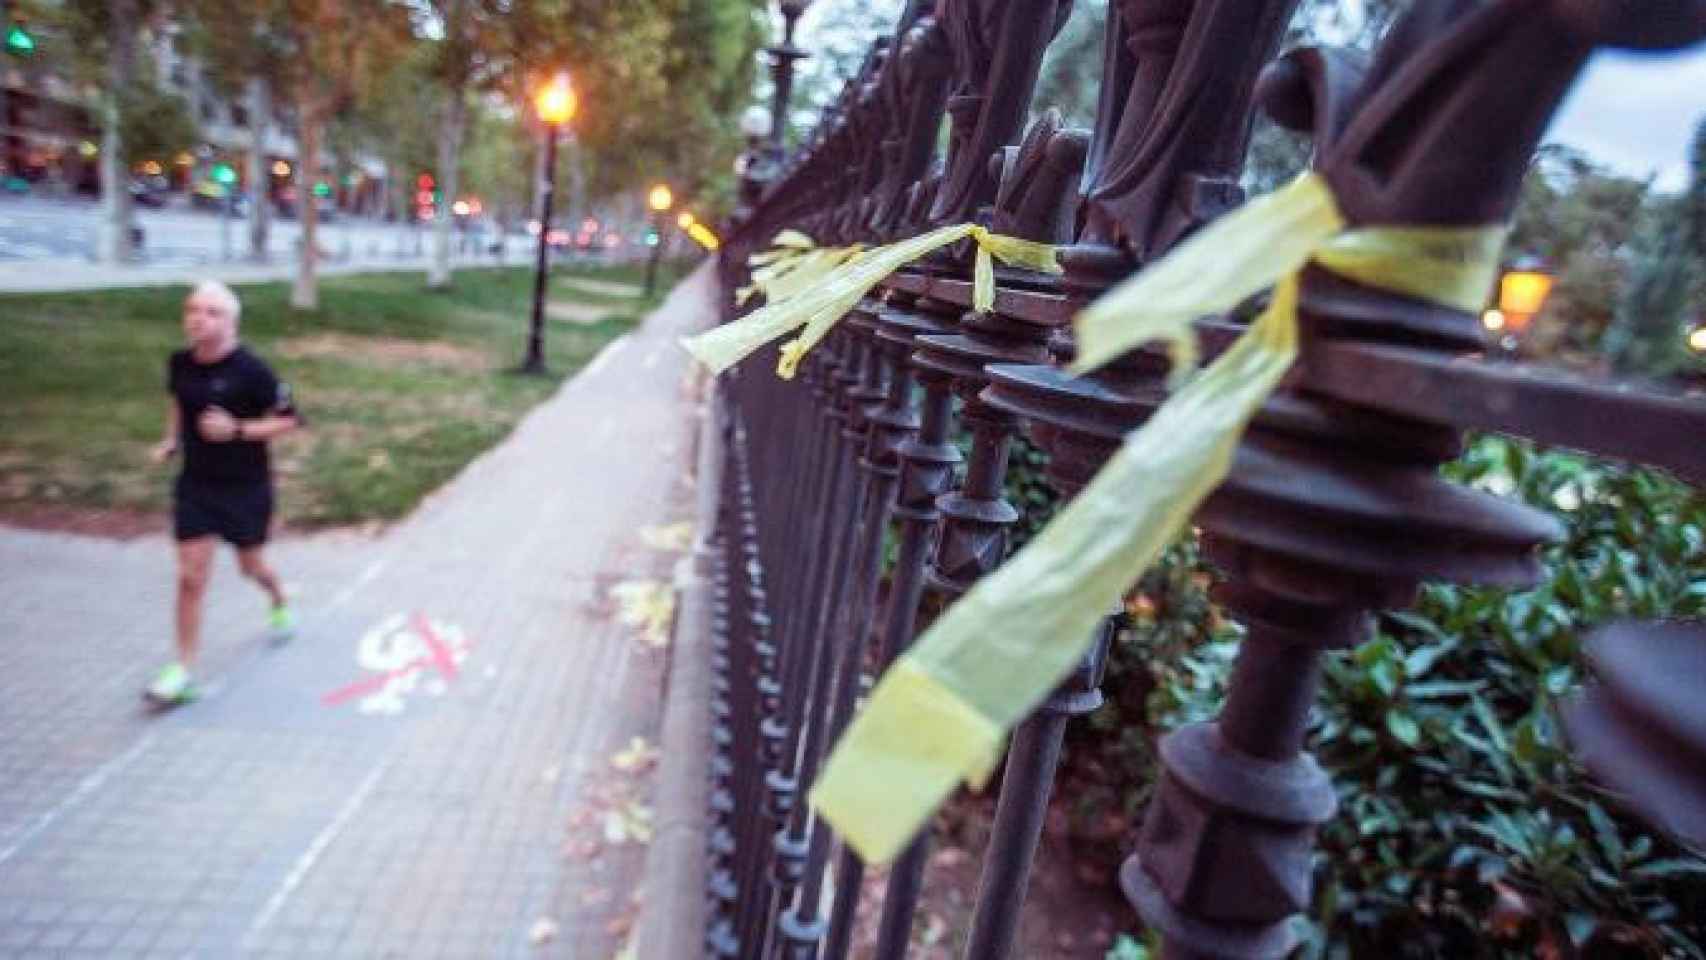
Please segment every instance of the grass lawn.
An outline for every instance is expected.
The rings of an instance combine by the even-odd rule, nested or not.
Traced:
[[[507,434],[523,415],[655,304],[639,298],[633,270],[570,267],[553,276],[546,336],[549,379],[510,375],[524,351],[533,275],[526,269],[462,269],[450,292],[427,292],[419,272],[323,278],[319,311],[291,311],[285,282],[242,286],[242,339],[291,383],[311,428],[274,443],[281,520],[298,528],[396,518]],[[167,354],[183,345],[178,311],[187,287],[0,296],[0,516],[27,523],[94,510],[111,515],[117,528],[164,527],[170,481],[177,467],[151,465],[148,450],[161,437],[167,404],[163,378]]]

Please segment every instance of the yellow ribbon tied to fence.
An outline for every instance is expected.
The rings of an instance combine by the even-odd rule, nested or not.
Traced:
[[[815,249],[816,243],[809,235],[797,230],[788,229],[779,232],[773,240],[771,249],[750,255],[748,259],[749,266],[758,267],[801,253]]]
[[[743,307],[755,294],[762,293],[769,299],[776,299],[804,286],[857,252],[859,248],[851,247],[819,249],[808,237],[795,231],[786,231],[778,236],[772,249],[750,256],[748,262],[752,270],[752,282],[736,291],[736,304]]]
[[[993,308],[995,297],[994,259],[1015,267],[1055,274],[1062,272],[1051,245],[995,234],[976,224],[959,224],[938,229],[907,240],[845,255],[824,267],[828,259],[805,263],[824,251],[803,254],[782,277],[771,279],[765,290],[769,302],[745,318],[683,340],[684,348],[717,375],[773,340],[803,327],[798,337],[783,346],[776,373],[791,380],[801,359],[877,284],[902,267],[945,246],[970,237],[978,246],[974,267],[973,308],[981,313]],[[803,271],[813,271],[800,280]]]
[[[1168,341],[1185,374],[1196,356],[1193,320],[1225,310],[1273,285],[1271,304],[1229,349],[1175,392],[1142,427],[1132,431],[1094,479],[1031,541],[942,615],[882,678],[868,704],[837,744],[811,794],[811,803],[868,862],[892,859],[961,780],[979,788],[994,769],[1008,731],[1031,712],[1085,656],[1101,618],[1186,525],[1193,512],[1226,475],[1243,429],[1290,368],[1297,351],[1298,271],[1312,262],[1356,281],[1464,310],[1478,310],[1491,288],[1504,228],[1379,227],[1348,230],[1325,182],[1312,174],[1217,221],[1092,305],[1077,318],[1078,371],[1092,369],[1147,341]]]
[[[791,284],[809,282],[809,276],[803,275],[790,282],[787,278],[803,266],[831,258],[810,256],[819,253],[811,237],[797,230],[784,230],[773,239],[771,249],[753,254],[748,259],[748,264],[752,269],[752,283],[736,291],[736,304],[743,306],[756,294],[762,292],[768,297],[778,296],[778,286],[785,290]],[[839,260],[833,260],[827,266],[832,266]],[[820,251],[826,254],[832,251]]]

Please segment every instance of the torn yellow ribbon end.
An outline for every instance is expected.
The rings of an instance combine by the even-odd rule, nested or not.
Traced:
[[[923,822],[901,821],[882,815],[886,806],[929,813],[964,779],[981,786],[993,771],[1004,733],[939,686],[932,677],[901,662],[889,671],[873,695],[870,707],[858,716],[844,741],[848,749],[838,750],[821,772],[810,798],[843,837],[872,862],[888,861],[904,846]],[[826,806],[820,803],[820,797],[835,798]]]

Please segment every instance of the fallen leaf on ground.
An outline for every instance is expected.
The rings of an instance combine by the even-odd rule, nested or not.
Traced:
[[[640,529],[640,538],[645,545],[653,549],[667,551],[680,551],[688,549],[692,545],[693,531],[692,522],[682,521],[672,524],[648,527]]]
[[[659,758],[659,751],[643,737],[634,737],[626,748],[613,755],[610,763],[615,769],[625,772],[637,772],[654,766]]]
[[[651,580],[631,580],[618,583],[610,588],[610,596],[616,601],[618,622],[641,630],[642,637],[649,646],[660,649],[668,644],[669,630],[674,616],[675,596],[673,588],[668,582]]]
[[[638,803],[628,803],[606,812],[603,819],[603,834],[605,841],[611,844],[636,843],[648,843],[653,836],[651,808]]]
[[[549,918],[541,918],[534,923],[529,932],[529,940],[534,946],[539,946],[549,942],[555,938],[559,931],[559,926],[555,921]]]

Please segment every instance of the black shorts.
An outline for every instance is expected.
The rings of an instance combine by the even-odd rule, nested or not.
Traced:
[[[231,483],[203,481],[180,476],[174,486],[174,523],[176,540],[184,541],[215,534],[240,549],[266,543],[273,510],[273,492],[270,482],[250,483],[243,482]]]

